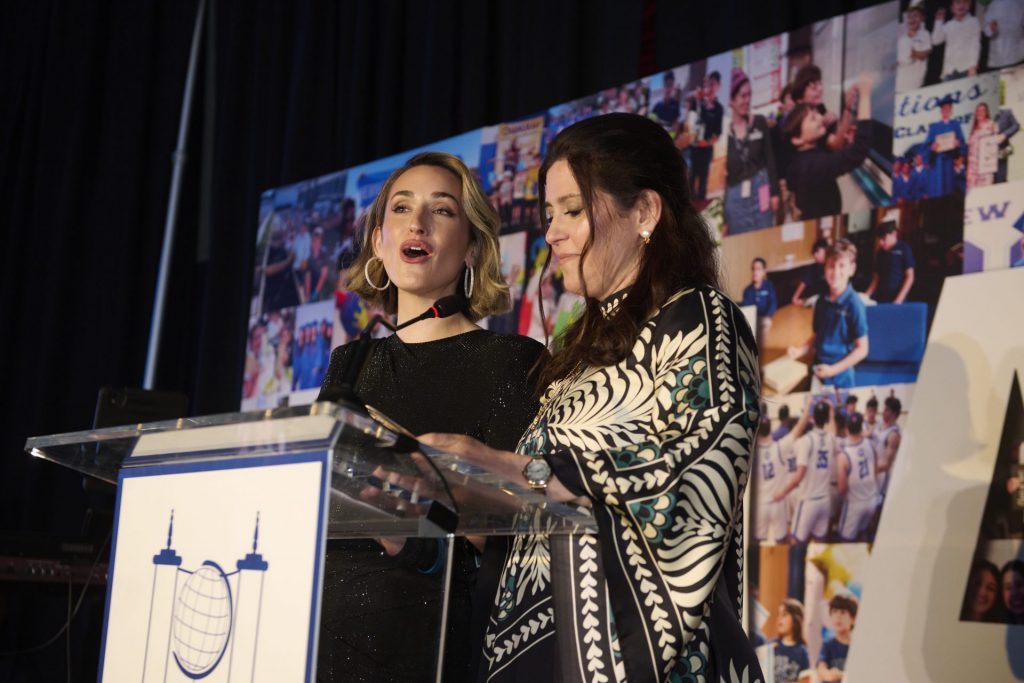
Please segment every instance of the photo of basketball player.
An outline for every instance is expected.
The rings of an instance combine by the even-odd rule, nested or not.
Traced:
[[[816,402],[813,411],[813,426],[811,431],[799,438],[795,444],[797,471],[773,499],[781,500],[791,491],[800,486],[799,500],[791,527],[791,536],[796,543],[806,543],[809,539],[824,540],[828,532],[831,513],[831,485],[834,478],[836,455],[835,436],[827,429],[832,415],[832,407],[826,400]]]
[[[849,542],[866,539],[868,528],[874,518],[881,500],[877,477],[886,471],[879,465],[874,444],[863,435],[864,418],[860,413],[854,412],[847,418],[847,438],[839,453],[837,464],[837,477],[839,493],[845,498],[839,523],[838,533],[841,540]]]
[[[799,547],[813,540],[825,542],[873,542],[891,470],[896,463],[904,405],[912,389],[909,384],[883,387],[831,390],[815,394],[790,395],[773,399],[765,407],[758,434],[753,488],[754,516],[754,537],[762,546],[781,543],[777,530],[783,516],[788,520],[789,543]],[[866,406],[864,415],[855,409],[861,402]],[[878,408],[880,397],[884,407],[880,414]],[[777,411],[777,424],[770,416]]]
[[[883,401],[882,421],[880,426],[874,430],[873,437],[874,445],[879,461],[879,493],[883,499],[888,491],[889,474],[892,470],[901,439],[900,427],[897,421],[902,413],[902,404],[899,398],[890,395]]]
[[[783,543],[789,534],[792,507],[790,491],[783,492],[797,468],[793,448],[796,437],[802,433],[808,421],[806,407],[796,425],[777,436],[772,430],[772,422],[766,411],[761,418],[756,443],[754,486],[753,496],[756,502],[755,527],[755,537],[759,542]]]

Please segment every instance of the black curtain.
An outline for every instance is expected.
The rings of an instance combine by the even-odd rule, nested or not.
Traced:
[[[156,387],[187,392],[193,415],[234,411],[239,403],[259,192],[263,190],[341,169],[472,129],[541,112],[549,106],[875,2],[805,0],[773,3],[586,0],[337,1],[210,0],[196,93]],[[0,407],[0,539],[23,539],[29,534],[71,539],[82,533],[84,501],[78,477],[23,453],[26,436],[89,428],[99,386],[141,386],[188,55],[198,0],[161,3],[143,0],[15,0],[0,4],[0,225],[3,231],[0,312],[7,331],[0,337],[0,376],[7,382]],[[59,628],[67,596],[12,590],[0,588],[0,653],[38,643]],[[0,656],[0,680],[51,680],[66,664],[52,649],[34,657]],[[74,678],[92,679],[88,657],[75,663]]]
[[[53,547],[49,539],[78,539],[84,532],[86,502],[79,476],[25,455],[22,444],[29,435],[89,428],[99,385],[140,385],[155,277],[159,257],[170,169],[195,2],[162,3],[25,0],[0,4],[0,220],[4,243],[0,258],[0,314],[5,330],[0,337],[0,375],[4,383],[0,407],[0,554],[46,555]],[[75,679],[94,679],[103,592],[88,595],[68,643],[61,637],[54,645],[31,656],[10,656],[6,652],[39,644],[57,632],[67,615],[67,585],[0,582],[0,681],[62,681],[70,658]]]

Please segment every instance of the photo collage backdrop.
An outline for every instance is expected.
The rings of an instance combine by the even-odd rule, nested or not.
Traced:
[[[388,175],[418,151],[450,151],[475,171],[501,219],[502,272],[511,290],[513,310],[480,323],[493,330],[551,340],[580,310],[580,298],[565,292],[558,262],[550,263],[538,206],[538,171],[547,146],[560,131],[580,120],[614,111],[647,116],[665,127],[688,166],[692,195],[720,244],[724,290],[756,319],[765,408],[751,488],[748,627],[775,682],[834,680],[847,655],[864,586],[859,582],[883,504],[943,280],[950,275],[1024,265],[1024,149],[1018,123],[1024,116],[1024,7],[1016,0],[899,0],[814,23],[507,122],[474,131],[371,163],[263,193],[261,201],[242,402],[243,410],[313,401],[333,349],[356,337],[375,312],[344,287],[343,270],[352,262],[359,244],[362,218]],[[1000,553],[1020,557],[1020,541]]]

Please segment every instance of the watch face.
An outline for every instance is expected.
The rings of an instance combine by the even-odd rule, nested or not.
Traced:
[[[528,463],[524,469],[524,475],[530,483],[545,483],[551,474],[551,469],[547,462],[541,458],[534,458]]]

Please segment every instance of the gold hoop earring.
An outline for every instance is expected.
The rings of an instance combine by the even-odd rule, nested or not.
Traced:
[[[464,293],[466,300],[471,299],[475,282],[475,277],[473,267],[467,264],[464,273],[463,279]]]
[[[377,286],[372,280],[369,273],[369,266],[371,262],[375,260],[383,262],[379,257],[373,256],[364,263],[364,276],[367,283],[375,290],[382,291],[387,290],[391,283],[390,279],[385,270],[385,274],[387,281],[384,286]]]

